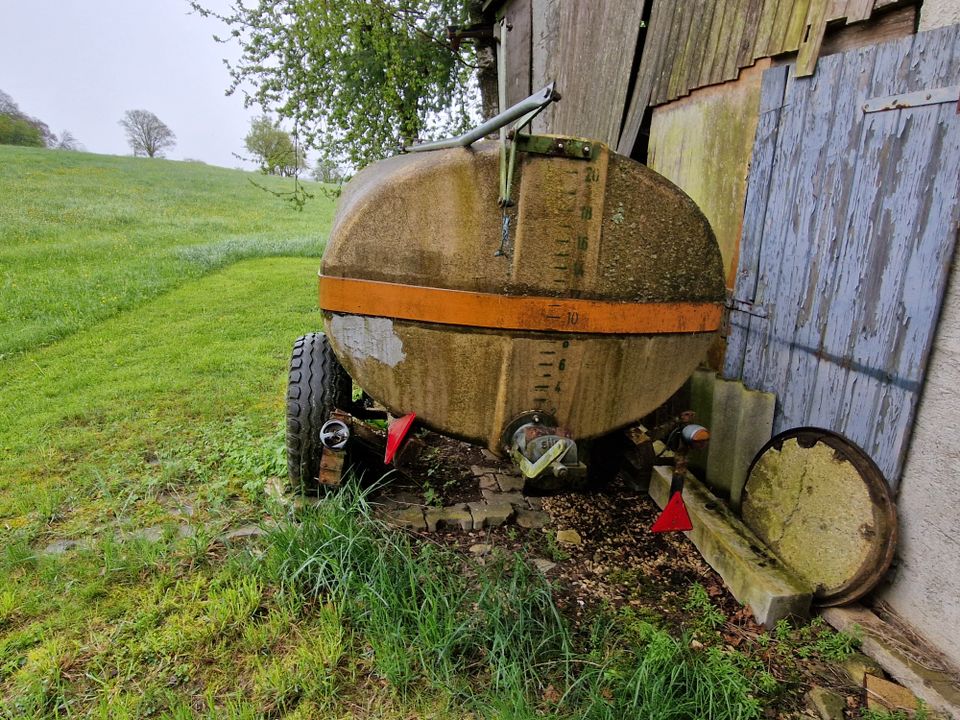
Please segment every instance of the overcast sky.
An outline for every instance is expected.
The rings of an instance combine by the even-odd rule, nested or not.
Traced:
[[[177,136],[177,146],[166,154],[173,159],[191,158],[226,167],[243,166],[231,153],[243,154],[243,140],[256,109],[244,109],[241,96],[224,96],[230,78],[221,58],[238,53],[234,46],[216,43],[211,36],[223,28],[213,19],[192,14],[186,0],[0,0],[3,10],[0,25],[0,88],[12,97],[23,112],[47,123],[55,134],[68,129],[91,153],[130,154],[119,120],[127,109],[146,109],[156,114]],[[225,10],[229,0],[209,0],[204,4],[211,9]]]

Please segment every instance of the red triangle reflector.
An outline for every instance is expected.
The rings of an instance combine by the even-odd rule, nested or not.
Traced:
[[[674,493],[662,512],[651,528],[651,532],[689,531],[692,530],[692,524],[680,491]]]
[[[386,449],[384,462],[387,464],[391,463],[404,439],[408,433],[413,423],[416,416],[415,414],[409,414],[393,421],[388,428]]]

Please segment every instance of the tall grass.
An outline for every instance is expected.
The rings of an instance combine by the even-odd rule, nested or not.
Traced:
[[[431,544],[418,544],[375,521],[362,491],[348,491],[330,497],[295,524],[283,524],[272,531],[260,567],[265,583],[279,585],[281,591],[336,606],[356,648],[370,648],[372,672],[387,681],[400,695],[428,690],[445,694],[468,711],[490,718],[526,718],[539,717],[605,719],[632,717],[665,720],[704,718],[743,720],[759,717],[760,708],[749,673],[737,656],[718,649],[692,650],[688,638],[677,638],[646,623],[625,627],[615,622],[600,622],[589,638],[578,639],[556,607],[549,582],[517,556],[496,555],[486,566],[477,565],[448,549]]]

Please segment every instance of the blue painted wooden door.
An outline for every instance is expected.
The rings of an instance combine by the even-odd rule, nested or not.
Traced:
[[[960,25],[820,59],[813,77],[795,78],[792,65],[773,68],[764,73],[759,121],[751,167],[724,375],[777,395],[775,432],[798,426],[818,426],[842,433],[871,455],[894,488],[898,483],[957,237],[960,214],[960,118],[955,90],[960,84]],[[900,104],[885,98],[932,89],[898,99]]]

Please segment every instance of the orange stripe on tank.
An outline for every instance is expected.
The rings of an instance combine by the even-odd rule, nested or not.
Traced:
[[[720,328],[722,309],[721,303],[701,302],[629,302],[494,294],[320,275],[319,302],[321,310],[337,313],[384,317],[430,323],[482,328],[593,334],[658,334],[711,332]]]

